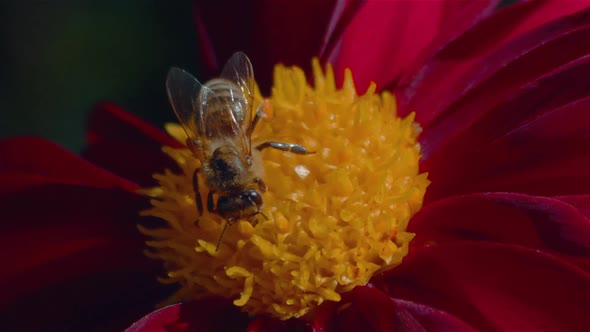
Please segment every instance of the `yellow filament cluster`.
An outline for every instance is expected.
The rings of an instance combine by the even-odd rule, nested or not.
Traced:
[[[405,231],[410,217],[421,207],[424,194],[429,182],[426,174],[419,174],[420,147],[416,140],[420,130],[412,115],[402,119],[397,117],[395,97],[388,93],[376,94],[374,83],[363,96],[357,96],[351,72],[347,70],[342,88],[337,88],[331,67],[323,72],[318,62],[313,61],[314,86],[310,86],[301,68],[276,66],[271,98],[272,116],[260,122],[253,136],[254,143],[270,140],[302,144],[316,154],[300,155],[268,149],[261,152],[268,191],[263,194],[263,212],[269,220],[261,217],[255,227],[247,221],[240,221],[229,227],[217,252],[216,245],[225,222],[218,214],[206,212],[198,218],[192,183],[192,173],[200,164],[187,149],[164,148],[164,152],[177,162],[184,172],[177,174],[169,171],[154,176],[159,182],[159,187],[142,190],[152,198],[153,207],[141,214],[162,218],[166,225],[158,229],[139,226],[142,233],[150,237],[148,255],[164,261],[168,274],[161,282],[180,284],[180,289],[172,301],[200,298],[211,294],[233,299],[235,305],[250,313],[269,314],[282,319],[303,316],[325,301],[340,301],[340,294],[367,283],[375,273],[395,267],[407,253],[412,234]],[[177,125],[170,125],[167,130],[181,141],[185,141],[182,131]],[[208,190],[202,185],[201,194],[205,198]]]

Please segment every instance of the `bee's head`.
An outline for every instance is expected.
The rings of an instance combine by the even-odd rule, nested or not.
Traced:
[[[221,216],[227,219],[237,219],[250,218],[260,213],[260,209],[263,203],[262,197],[261,193],[254,189],[249,189],[240,193],[226,196],[221,196],[218,201],[217,210]]]
[[[259,210],[263,202],[261,193],[258,191],[254,189],[250,189],[240,194],[241,199],[252,202],[256,205]]]

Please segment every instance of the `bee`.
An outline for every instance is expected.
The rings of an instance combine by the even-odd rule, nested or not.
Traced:
[[[251,136],[259,121],[264,115],[262,102],[254,112],[254,75],[252,65],[248,57],[243,52],[236,52],[226,63],[219,77],[208,81],[203,85],[189,73],[181,69],[173,67],[168,72],[166,83],[169,100],[176,115],[187,135],[186,146],[200,162],[201,167],[195,169],[192,179],[198,213],[201,217],[204,209],[200,192],[199,173],[201,172],[208,190],[206,202],[208,211],[219,215],[226,220],[216,247],[217,252],[228,225],[240,220],[246,220],[255,225],[257,215],[267,218],[261,211],[263,201],[262,194],[267,188],[262,178],[262,169],[259,158],[253,158]],[[315,153],[308,151],[303,145],[272,141],[268,141],[254,146],[257,151],[271,148],[303,155]]]

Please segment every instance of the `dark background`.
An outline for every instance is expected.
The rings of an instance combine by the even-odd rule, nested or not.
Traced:
[[[182,67],[198,75],[198,45],[192,17],[193,0],[170,1],[144,0],[108,0],[96,1],[84,0],[72,1],[24,0],[0,4],[0,34],[2,49],[0,56],[0,138],[17,135],[35,135],[44,137],[77,152],[83,146],[86,115],[96,102],[103,100],[113,101],[150,122],[161,125],[165,121],[173,120],[174,116],[168,104],[164,86],[167,70],[173,65]]]
[[[192,16],[193,0],[160,1],[154,0],[106,0],[98,1],[34,0],[0,1],[0,39],[2,48],[0,54],[0,138],[17,135],[35,135],[45,137],[75,152],[83,146],[86,116],[96,102],[104,100],[114,101],[129,111],[156,125],[173,120],[174,116],[168,104],[164,86],[167,70],[174,65],[185,69],[199,77],[197,40]]]

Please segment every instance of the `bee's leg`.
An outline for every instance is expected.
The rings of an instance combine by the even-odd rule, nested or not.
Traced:
[[[247,137],[251,137],[252,134],[257,124],[262,117],[264,117],[264,113],[263,110],[265,106],[267,106],[268,101],[263,100],[257,109],[253,119],[249,126],[247,130]]]
[[[214,191],[210,191],[208,192],[207,201],[207,207],[209,212],[215,212],[214,201],[213,197]]]
[[[259,210],[247,219],[249,220],[249,221],[252,225],[254,228],[258,223],[259,219],[256,217],[259,215],[261,215],[264,219],[268,221],[269,220],[267,216],[260,210]]]
[[[254,179],[254,182],[258,185],[260,190],[263,192],[265,192],[267,189],[267,187],[265,183],[261,178],[258,177]]]
[[[228,226],[229,225],[234,221],[233,218],[228,218],[223,228],[217,243],[216,248],[216,252],[217,252],[219,248],[223,237],[225,233]]]
[[[202,216],[203,212],[203,205],[199,189],[198,176],[199,168],[196,168],[193,174],[193,187],[195,195],[195,200],[197,205],[199,216]]]
[[[262,215],[263,218],[268,221],[269,220],[267,216],[261,211],[260,210],[255,214],[258,215]]]
[[[270,141],[259,144],[256,148],[260,151],[269,147],[283,151],[286,151],[298,154],[314,154],[315,152],[308,151],[304,146],[296,144],[279,142]]]

